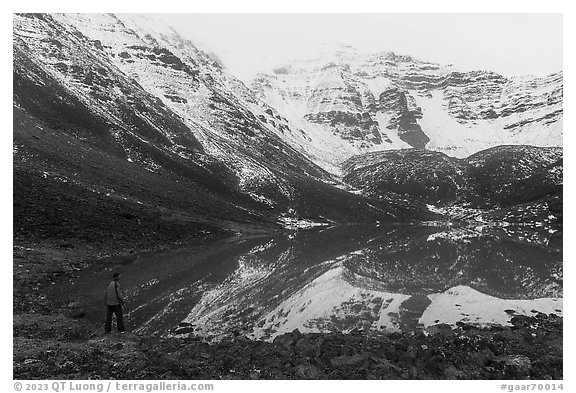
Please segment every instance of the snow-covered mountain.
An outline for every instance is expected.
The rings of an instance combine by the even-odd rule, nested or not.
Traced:
[[[237,79],[223,71],[217,59],[201,51],[170,28],[145,16],[98,14],[14,14],[13,47],[14,55],[15,169],[27,175],[16,176],[18,183],[29,174],[40,175],[42,179],[24,186],[35,187],[41,182],[65,183],[96,191],[110,200],[149,206],[163,218],[162,207],[207,219],[286,223],[293,225],[303,218],[324,223],[353,220],[410,220],[420,214],[408,204],[382,203],[347,191],[345,185],[318,166],[282,136],[285,126],[278,114]],[[355,207],[354,216],[349,213],[351,205]]]
[[[325,168],[331,169],[353,155],[373,151],[408,148],[429,149],[461,158],[496,145],[523,144],[539,146],[562,146],[562,72],[544,77],[522,77],[508,78],[488,71],[459,72],[449,65],[441,65],[390,52],[367,54],[350,47],[343,46],[337,50],[321,51],[313,58],[299,60],[278,68],[271,74],[261,74],[250,85],[266,102],[278,110],[285,125],[284,134]]]
[[[85,216],[100,217],[103,233],[108,228],[103,214],[89,211],[114,210],[133,228],[129,233],[141,233],[141,222],[161,221],[163,228],[201,222],[236,228],[237,222],[295,228],[304,225],[362,222],[428,220],[439,217],[425,203],[470,202],[470,193],[460,193],[459,188],[470,189],[470,171],[477,180],[492,170],[504,173],[503,182],[472,187],[479,207],[490,205],[495,194],[511,205],[527,199],[514,192],[520,184],[531,202],[552,193],[561,206],[561,149],[539,150],[534,155],[529,147],[506,148],[497,157],[515,157],[515,161],[493,160],[490,151],[477,153],[477,161],[465,163],[443,154],[461,155],[500,143],[547,145],[561,145],[562,123],[562,77],[508,79],[490,72],[459,73],[443,66],[387,52],[367,56],[349,47],[277,69],[273,75],[261,75],[250,88],[222,69],[220,60],[202,51],[167,26],[145,16],[100,14],[14,14],[14,155],[16,214],[24,233],[32,222],[55,221],[64,232],[73,232],[59,214],[51,215],[38,200],[50,200],[56,213],[81,204],[65,202],[58,193],[67,192],[73,200],[100,200],[69,215],[82,227]],[[363,151],[401,149],[401,153],[357,155]],[[330,172],[340,172],[343,161],[353,156],[345,165],[344,181]],[[556,177],[549,182],[546,170]],[[547,192],[537,191],[544,184]]]

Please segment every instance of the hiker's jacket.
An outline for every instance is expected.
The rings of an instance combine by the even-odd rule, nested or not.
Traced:
[[[120,283],[119,285],[117,281],[111,281],[108,285],[106,289],[106,304],[109,305],[118,305],[122,303],[123,303],[123,296],[120,290]]]

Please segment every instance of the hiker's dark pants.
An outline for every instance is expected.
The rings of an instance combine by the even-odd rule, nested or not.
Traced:
[[[125,329],[123,321],[122,305],[107,305],[107,313],[105,325],[105,332],[110,333],[112,329],[112,315],[115,314],[116,316],[117,328],[119,332],[123,332]]]

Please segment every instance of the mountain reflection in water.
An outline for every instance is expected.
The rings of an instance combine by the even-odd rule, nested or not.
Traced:
[[[79,284],[96,280],[104,281],[111,270],[119,270],[123,275],[129,300],[128,319],[136,331],[165,334],[184,321],[189,324],[185,330],[201,336],[220,337],[232,334],[267,340],[298,327],[302,332],[347,331],[355,328],[366,329],[409,330],[438,323],[507,323],[514,313],[529,314],[536,311],[562,314],[562,252],[561,235],[504,231],[500,229],[444,229],[435,227],[407,226],[350,226],[304,231],[286,236],[229,241],[198,249],[186,249],[148,255],[103,269],[79,280]]]

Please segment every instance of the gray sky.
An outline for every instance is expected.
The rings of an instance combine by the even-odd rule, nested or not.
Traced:
[[[446,64],[451,63],[458,69],[465,71],[474,69],[491,70],[507,76],[532,74],[543,75],[562,70],[562,14],[162,14],[161,18],[203,49],[212,51],[222,59],[228,69],[242,79],[247,80],[257,72],[268,71],[292,58],[306,53],[317,44],[348,44],[367,51],[390,50],[425,60]]]

